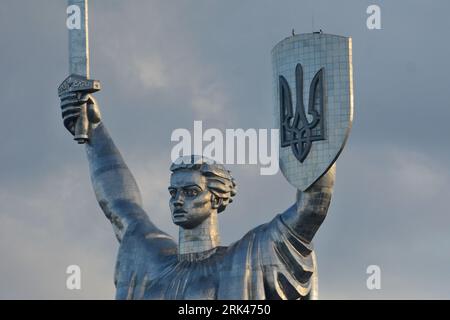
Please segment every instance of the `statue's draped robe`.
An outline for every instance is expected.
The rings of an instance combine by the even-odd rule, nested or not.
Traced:
[[[179,259],[176,244],[168,235],[160,231],[141,213],[133,212],[142,218],[128,226],[122,239],[117,260],[115,280],[117,290],[116,299],[294,299],[315,298],[316,276],[314,253],[311,245],[302,240],[286,223],[282,217],[294,214],[298,206],[294,205],[284,213],[275,217],[272,221],[248,232],[242,239],[228,247],[219,247],[208,257],[202,260],[194,261]]]

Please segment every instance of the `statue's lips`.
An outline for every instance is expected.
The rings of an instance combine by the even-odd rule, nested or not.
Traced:
[[[184,217],[187,212],[183,210],[176,210],[175,212],[174,210],[173,217],[176,218],[180,218]]]

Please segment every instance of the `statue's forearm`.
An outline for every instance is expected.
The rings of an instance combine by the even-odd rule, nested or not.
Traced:
[[[114,143],[108,133],[104,125],[101,123],[90,133],[90,140],[86,147],[87,157],[89,162],[91,181],[98,201],[107,218],[111,221],[116,232],[117,236],[120,240],[126,227],[135,219],[146,219],[145,213],[142,209],[142,202],[140,192],[135,180]]]
[[[324,176],[323,176],[309,188],[305,192],[297,191],[297,202],[294,210],[288,210],[283,216],[283,221],[300,237],[307,242],[311,242],[315,234],[324,220],[326,216],[331,200],[335,176],[335,165],[333,165]]]

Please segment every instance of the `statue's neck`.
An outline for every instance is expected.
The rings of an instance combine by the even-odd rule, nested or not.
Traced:
[[[220,245],[220,238],[218,229],[217,212],[213,212],[208,218],[195,228],[191,229],[187,229],[179,228],[179,260],[200,260],[208,257],[215,250],[211,250]]]

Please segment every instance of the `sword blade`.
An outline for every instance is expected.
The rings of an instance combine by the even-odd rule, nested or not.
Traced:
[[[80,29],[69,29],[69,74],[74,74],[84,76],[89,78],[90,74],[89,65],[89,49],[88,26],[88,0],[68,0],[68,6],[74,5],[78,6],[80,10],[80,17],[81,21],[80,25]]]

